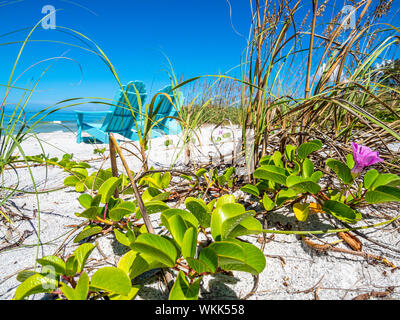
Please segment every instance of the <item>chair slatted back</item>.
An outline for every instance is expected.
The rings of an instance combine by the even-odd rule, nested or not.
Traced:
[[[171,116],[178,116],[177,108],[179,110],[181,106],[179,105],[182,99],[176,97],[172,91],[172,86],[169,85],[158,92],[167,93],[171,100],[172,104],[169,99],[167,99],[165,95],[161,94],[157,97],[154,106],[155,110],[159,106],[158,112],[155,118],[155,122],[161,120],[159,124],[154,127],[163,130],[163,129],[168,118],[164,117]]]
[[[121,89],[117,93],[113,101],[114,106],[111,106],[110,110],[113,113],[108,114],[103,124],[101,129],[105,132],[111,132],[120,134],[124,136],[129,136],[134,125],[134,120],[131,111],[127,102],[126,101]],[[128,83],[125,87],[124,85],[123,88],[129,101],[135,115],[135,117],[139,108],[138,95],[135,90],[135,87],[138,92],[142,105],[144,106],[147,95],[144,83],[140,81],[136,81]]]

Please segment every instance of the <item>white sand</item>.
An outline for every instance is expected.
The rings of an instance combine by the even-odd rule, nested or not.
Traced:
[[[270,300],[275,299],[313,299],[317,296],[321,299],[351,299],[360,294],[376,291],[385,291],[387,287],[394,286],[393,292],[386,297],[392,299],[399,299],[400,271],[358,256],[334,252],[318,253],[307,246],[295,235],[276,235],[265,246],[264,252],[267,259],[267,266],[260,275],[257,289],[250,299]],[[65,235],[70,229],[68,225],[78,224],[85,220],[75,217],[74,212],[81,212],[82,208],[77,200],[79,195],[70,188],[38,195],[40,210],[40,239],[42,244],[39,248],[39,257],[53,254],[65,239]],[[37,250],[36,246],[25,246],[0,252],[0,299],[11,299],[19,283],[16,279],[17,271],[33,266]],[[255,282],[252,276],[242,272],[233,272],[233,277],[221,274],[205,277],[202,284],[200,297],[204,299],[238,299],[250,292]],[[0,248],[16,241],[25,230],[38,230],[39,219],[34,217],[37,208],[36,195],[19,193],[14,195],[9,204],[13,211],[31,218],[30,220],[14,222],[11,229],[3,220],[0,224]],[[74,134],[58,132],[38,134],[46,153],[60,158],[64,152],[73,153],[76,160],[100,158],[92,153],[95,148],[102,149],[105,145],[76,144]],[[173,146],[164,146],[165,137],[154,139],[151,144],[149,160],[149,164],[155,167],[183,166],[184,158],[183,152],[176,158],[180,138],[172,135]],[[33,167],[32,171],[39,190],[61,187],[67,174],[58,168]],[[213,128],[207,126],[200,131],[202,145],[192,149],[192,159],[196,161],[208,162],[210,153],[218,154],[210,140],[210,136]],[[374,240],[399,248],[400,236],[393,225],[383,228],[365,230],[361,232]],[[110,234],[98,240],[100,249],[107,257],[107,263],[115,264],[123,253],[122,248]],[[400,265],[400,254],[383,248],[362,238],[358,237],[363,244],[363,251],[370,254],[382,255],[395,265]],[[282,211],[268,215],[265,228],[275,228],[279,225],[291,225],[294,229],[297,224],[292,212]],[[154,277],[139,293],[138,299],[166,299],[165,293]],[[28,191],[33,191],[32,182],[27,168],[18,169],[19,184],[18,188]],[[331,227],[328,221],[313,216],[304,224],[303,229]],[[42,152],[38,142],[32,139],[23,143],[25,154],[36,155]],[[139,171],[141,162],[131,155],[127,160],[132,171]],[[96,259],[89,263],[94,266],[105,259],[96,248],[91,257]],[[220,152],[229,155],[234,144],[225,139]],[[109,161],[90,161],[93,171],[102,165],[106,168],[110,167]],[[76,246],[70,237],[63,248],[66,254],[72,252]],[[10,185],[16,182],[13,171],[6,171],[5,182]],[[38,235],[34,234],[25,241],[23,245],[36,244]],[[332,242],[337,240],[337,236],[323,236],[323,241]],[[257,237],[243,237],[258,246]],[[157,226],[159,215],[152,215],[153,226]],[[35,295],[29,299],[40,299],[44,295]],[[240,192],[236,192],[235,197],[245,196]],[[241,133],[237,129],[234,133],[239,138]],[[368,223],[378,221],[367,217]],[[347,248],[344,244],[340,243],[338,247]],[[392,216],[399,213],[387,211]]]

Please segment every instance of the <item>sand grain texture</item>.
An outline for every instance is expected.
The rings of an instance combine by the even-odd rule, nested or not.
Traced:
[[[331,251],[319,252],[306,245],[297,235],[275,235],[267,234],[264,250],[266,257],[266,267],[256,280],[252,275],[242,272],[233,272],[233,276],[222,274],[204,277],[200,292],[200,299],[241,299],[252,291],[255,281],[259,281],[254,291],[248,299],[268,300],[293,299],[307,300],[314,299],[352,299],[357,297],[367,299],[400,299],[400,271],[376,260],[368,260],[360,256]],[[31,218],[26,220],[13,217],[16,222],[12,225],[12,229],[2,220],[0,224],[0,249],[16,241],[26,229],[36,232],[24,241],[23,246],[0,252],[0,299],[12,299],[16,288],[19,283],[16,279],[16,271],[33,267],[37,251],[40,257],[53,254],[65,239],[67,233],[71,231],[70,225],[77,225],[85,220],[75,216],[74,212],[81,212],[82,208],[77,199],[79,195],[70,187],[57,191],[39,195],[40,215],[40,237],[41,245],[37,248],[38,219],[36,198],[34,194],[16,193],[7,206],[19,215]],[[86,144],[76,144],[74,133],[39,133],[46,152],[52,156],[61,157],[64,152],[73,153],[75,159],[84,160],[100,157],[93,154],[94,146]],[[109,265],[115,265],[126,249],[116,241],[112,233],[97,240],[101,252],[95,248],[88,265],[94,268]],[[174,156],[179,137],[169,137],[173,142],[173,146],[165,147],[165,138],[154,139],[151,145],[149,163],[156,168],[169,165]],[[32,167],[38,190],[61,187],[66,174],[58,167]],[[400,236],[395,224],[381,228],[360,231],[369,238],[399,249]],[[272,229],[281,228],[297,228],[298,223],[292,213],[282,210],[267,216],[264,227]],[[400,266],[400,253],[383,248],[361,237],[357,237],[362,244],[363,252],[384,257],[395,266]],[[166,299],[167,295],[155,274],[147,273],[150,278],[139,293],[138,299]],[[201,129],[202,145],[196,146],[203,151],[202,159],[194,147],[192,154],[194,159],[206,161],[209,153],[215,149],[210,141],[211,127]],[[329,222],[312,215],[302,226],[302,230],[320,229],[329,226]],[[34,191],[28,169],[19,169],[19,189]],[[34,155],[42,153],[39,144],[33,140],[24,142],[24,149],[27,155]],[[70,254],[76,247],[71,236],[66,242],[60,253]],[[132,157],[127,157],[131,170],[136,171],[140,168],[140,161]],[[261,248],[262,236],[248,236],[243,238]],[[340,240],[335,234],[318,238],[325,242],[332,242]],[[12,184],[16,183],[15,177],[10,170],[5,176],[7,183]],[[100,168],[102,164],[101,160],[90,162],[93,170]],[[155,214],[151,216],[153,226],[158,227],[159,215]],[[232,150],[233,144],[226,141],[221,150]],[[176,160],[178,167],[184,162],[183,152]],[[366,222],[371,223],[384,221],[368,216]],[[43,299],[44,295],[35,295],[28,299]],[[350,250],[343,242],[336,246]],[[385,213],[393,217],[399,212],[388,212]],[[311,237],[311,241],[322,244],[318,239]],[[111,167],[108,160],[103,168]],[[156,228],[156,232],[160,232],[161,228]],[[119,170],[123,168],[119,162]],[[102,148],[103,144],[95,147]]]

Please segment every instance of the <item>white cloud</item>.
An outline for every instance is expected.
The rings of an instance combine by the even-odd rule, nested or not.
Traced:
[[[376,69],[380,69],[393,63],[393,61],[389,59],[390,60],[384,60],[380,63],[376,63],[374,66],[375,71]]]
[[[318,82],[321,78],[326,70],[327,64],[325,63],[323,63],[321,67],[318,69],[316,77],[316,82]],[[328,82],[332,82],[336,81],[337,76],[339,71],[339,66],[337,66],[334,71],[329,78]],[[343,82],[348,79],[347,78],[344,73],[343,71],[340,77],[340,82]]]

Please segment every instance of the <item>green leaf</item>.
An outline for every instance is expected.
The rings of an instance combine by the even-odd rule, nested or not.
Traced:
[[[61,290],[64,294],[68,300],[86,300],[89,290],[89,278],[86,272],[83,272],[80,277],[75,289],[72,288],[65,284],[66,283],[61,283]]]
[[[158,201],[154,200],[156,201],[150,201],[146,203],[145,202],[145,207],[148,214],[151,214],[161,212],[165,210],[169,209],[169,206],[163,202],[162,201]],[[142,216],[139,210],[137,210],[136,214],[136,218],[141,220]]]
[[[125,296],[129,294],[131,289],[131,281],[124,271],[115,267],[103,267],[94,273],[91,279],[91,287],[97,288],[109,292],[116,293],[121,295],[125,295]]]
[[[75,191],[81,193],[85,191],[85,184],[83,182],[80,182],[76,183],[75,187]]]
[[[287,176],[286,184],[287,186],[297,190],[298,191],[304,193],[304,192],[308,192],[312,194],[317,194],[321,189],[321,187],[316,183],[310,179],[306,178],[303,178],[299,176],[289,176],[288,178]]]
[[[101,199],[101,195],[96,195],[93,199],[91,203],[91,207],[98,207],[100,204]]]
[[[218,185],[223,186],[224,186],[227,181],[227,179],[223,174],[221,177],[220,175],[217,179]]]
[[[296,160],[293,161],[294,165],[294,168],[290,168],[286,165],[285,167],[289,174],[292,175],[299,175],[301,173],[302,167],[301,163],[300,163]]]
[[[155,197],[161,194],[162,192],[158,189],[153,187],[149,187],[143,192],[142,196],[142,200],[145,202],[147,202],[151,200]]]
[[[224,239],[229,236],[229,234],[242,220],[253,214],[250,212],[246,212],[245,208],[241,204],[233,203],[228,203],[221,206],[217,206],[215,210],[213,211],[211,221],[211,234],[215,240],[219,240]]]
[[[156,260],[160,262],[169,267],[173,267],[178,256],[177,250],[174,244],[169,240],[161,236],[147,233],[139,235],[135,242],[130,247],[137,252],[143,253],[152,257]]]
[[[192,257],[196,254],[197,242],[197,231],[195,228],[191,227],[187,229],[184,235],[181,246],[182,255],[185,259],[188,257]]]
[[[200,178],[201,177],[208,172],[207,171],[207,170],[203,168],[200,168],[195,174],[196,176]]]
[[[217,202],[216,203],[215,208],[221,207],[222,205],[231,203],[232,204],[236,202],[236,201],[235,197],[231,194],[227,194],[229,195],[224,195],[218,198]]]
[[[78,299],[75,299],[75,290],[67,285],[68,284],[62,283],[61,284],[61,288],[60,288],[62,292],[67,299],[68,300],[72,301]]]
[[[261,273],[264,269],[266,264],[266,260],[264,254],[258,248],[251,244],[242,242],[238,240],[234,239],[214,242],[208,247],[214,250],[218,257],[219,265],[222,269],[227,270],[234,270],[248,272],[255,275]]]
[[[102,228],[99,226],[95,226],[91,225],[87,227],[75,237],[73,242],[76,243],[77,243],[87,238],[88,237],[98,234],[102,232]]]
[[[290,200],[297,198],[297,194],[298,194],[295,190],[291,189],[283,189],[279,191],[276,197],[276,205],[279,207],[287,201]]]
[[[86,209],[88,209],[91,205],[93,199],[92,198],[89,194],[82,194],[78,199],[79,203]]]
[[[140,253],[141,254],[137,254],[130,268],[130,272],[129,277],[132,279],[134,279],[145,272],[153,269],[167,267],[166,265],[161,262],[157,260],[153,256]]]
[[[118,263],[117,267],[122,270],[129,276],[130,276],[130,270],[133,263],[137,256],[137,252],[136,252],[132,250],[129,251],[121,257]]]
[[[287,176],[286,177],[286,173],[285,169],[278,167],[270,165],[266,165],[259,168],[254,171],[253,176],[258,179],[270,180],[270,181],[283,185],[285,185]]]
[[[58,281],[51,277],[51,273],[48,277],[41,274],[37,273],[28,278],[17,287],[14,298],[16,300],[21,300],[28,296],[39,293],[43,293],[50,292],[56,289],[58,285]]]
[[[312,174],[310,178],[310,180],[316,183],[318,183],[321,178],[322,178],[323,174],[321,171],[317,171],[313,173]]]
[[[305,178],[309,178],[314,172],[314,165],[312,161],[307,158],[305,158],[303,163],[302,172],[302,176]]]
[[[111,177],[104,182],[99,189],[97,193],[101,195],[101,202],[105,204],[108,203],[112,195],[114,194],[115,190],[121,182],[121,179],[116,177]]]
[[[334,171],[339,178],[346,184],[348,185],[353,183],[353,176],[352,176],[350,168],[345,164],[337,160],[333,159],[328,159],[326,162],[327,166]]]
[[[309,213],[309,209],[310,205],[308,203],[304,204],[300,203],[295,203],[293,206],[293,211],[298,221],[303,222],[304,222],[307,220]]]
[[[340,220],[350,223],[355,223],[360,220],[361,220],[362,216],[361,215],[358,211],[354,210],[345,204],[341,202],[334,200],[327,200],[324,204],[322,210],[326,212],[331,214]]]
[[[160,183],[161,177],[161,173],[155,173],[151,176],[142,177],[141,182],[143,181],[147,182],[148,186],[154,188],[161,189]]]
[[[270,211],[274,209],[275,205],[275,202],[270,199],[266,193],[265,192],[262,200],[262,202],[264,207],[266,211]]]
[[[169,185],[171,180],[171,173],[169,172],[167,172],[162,176],[161,181],[161,185],[162,189],[166,189]]]
[[[109,215],[110,219],[117,222],[121,220],[124,216],[129,215],[135,212],[136,208],[136,206],[133,202],[127,201],[123,201],[109,211]]]
[[[164,201],[168,199],[171,193],[172,192],[165,192],[161,193],[153,198],[152,201]]]
[[[19,272],[16,278],[18,282],[23,282],[27,279],[33,275],[37,274],[37,272],[28,270],[24,270],[20,272]]]
[[[370,189],[370,188],[373,184],[373,183],[379,175],[379,172],[375,169],[371,169],[373,170],[369,170],[364,176],[364,186],[366,189]]]
[[[73,176],[68,176],[70,177],[65,178],[64,183],[65,186],[69,186],[73,187],[80,181],[77,177]]]
[[[215,273],[217,269],[218,265],[218,257],[215,251],[212,249],[208,247],[207,248],[203,248],[200,252],[199,257],[199,261],[205,264],[207,267],[209,271],[206,272],[208,272]]]
[[[368,203],[373,204],[377,203],[394,202],[399,202],[400,200],[400,189],[395,187],[387,186],[380,186],[372,190],[368,191],[365,195],[365,199]]]
[[[95,173],[85,179],[84,181],[84,185],[89,189],[98,190],[104,182],[104,180],[103,180],[98,177],[96,177]]]
[[[200,252],[199,259],[195,259],[191,257],[189,257],[186,259],[190,267],[198,273],[200,274],[205,273],[215,273],[218,266],[218,257],[215,251],[214,250],[207,247],[207,248],[202,249]]]
[[[80,277],[76,287],[75,290],[75,296],[76,300],[86,300],[89,290],[89,277],[86,272],[83,272]]]
[[[169,300],[197,300],[198,298],[199,291],[201,278],[200,278],[195,281],[190,285],[186,278],[185,274],[180,270],[173,286],[170,292],[169,296]]]
[[[230,167],[228,168],[224,171],[223,175],[226,179],[226,181],[228,181],[236,171],[236,169],[234,167]]]
[[[37,262],[43,266],[48,266],[52,267],[57,274],[63,274],[64,276],[66,269],[66,265],[64,261],[60,258],[56,256],[47,256],[40,259],[37,259]]]
[[[85,162],[79,162],[78,164],[73,167],[76,168],[89,168],[91,167],[90,164],[89,164]]]
[[[353,168],[355,164],[355,162],[352,154],[348,154],[346,157],[346,163],[350,170],[353,169]]]
[[[125,295],[111,294],[109,295],[109,299],[112,300],[134,300],[137,295],[139,291],[142,287],[141,285],[133,285],[128,295],[124,296]]]
[[[71,255],[67,260],[65,264],[66,264],[66,268],[65,275],[68,276],[75,276],[76,272],[77,274],[78,266],[78,261],[75,256]]]
[[[82,271],[87,260],[90,255],[94,249],[95,247],[93,244],[89,243],[85,243],[81,245],[74,251],[73,256],[75,256],[77,261],[78,261],[78,266],[77,271],[78,273],[82,272]]]
[[[273,157],[270,155],[266,155],[262,157],[261,158],[259,162],[260,166],[269,165],[273,164],[273,160],[271,158]]]
[[[177,215],[173,215],[168,221],[169,226],[169,230],[172,236],[179,246],[181,249],[182,247],[183,239],[187,228],[186,224],[181,216]]]
[[[239,189],[242,191],[253,195],[257,197],[259,196],[259,191],[257,187],[253,185],[249,184],[247,184],[241,188]]]
[[[229,238],[234,238],[240,236],[252,234],[258,234],[262,232],[262,226],[260,222],[255,218],[251,216],[249,216],[241,221],[229,234]]]
[[[210,201],[207,205],[208,212],[211,213],[213,210],[217,200],[215,197],[214,199]]]
[[[72,168],[71,171],[74,175],[80,179],[84,179],[88,177],[88,173],[86,169],[82,168]]]
[[[288,144],[285,148],[285,156],[288,161],[289,162],[293,162],[295,156],[296,146]]]
[[[254,232],[255,229],[246,230],[245,225],[250,223],[252,229],[256,223],[257,225],[257,229],[262,230],[258,227],[260,224],[256,219],[252,217],[255,213],[255,211],[247,211],[242,214],[238,215],[232,215],[222,223],[221,237],[222,239],[233,238],[240,235],[250,234]],[[255,222],[255,224],[251,224],[251,222]],[[223,211],[223,209],[220,210]]]
[[[211,218],[211,217],[208,211],[208,207],[206,205],[203,200],[194,198],[192,197],[187,197],[185,201],[185,205],[188,210],[194,215],[199,222],[200,224],[203,228],[207,228],[210,226]]]
[[[380,174],[373,183],[372,185],[373,189],[376,189],[378,187],[387,185],[390,186],[394,187],[400,185],[400,177],[394,174],[387,173],[385,174]]]
[[[275,151],[271,158],[272,159],[275,166],[283,168],[282,154],[279,151]]]
[[[311,153],[321,149],[322,147],[322,142],[319,140],[314,140],[303,144],[299,146],[297,154],[299,159],[305,159]]]
[[[94,220],[96,219],[98,215],[99,207],[90,207],[81,213],[76,213],[76,216],[83,218],[89,219],[90,220]]]
[[[170,209],[164,210],[161,214],[161,224],[165,226],[168,230],[170,229],[168,221],[173,215],[179,215],[186,223],[188,227],[193,227],[194,229],[198,229],[199,223],[196,217],[191,213],[182,209],[172,208]]]
[[[124,245],[129,247],[131,243],[131,242],[125,234],[117,229],[115,229],[113,230],[117,241]]]

